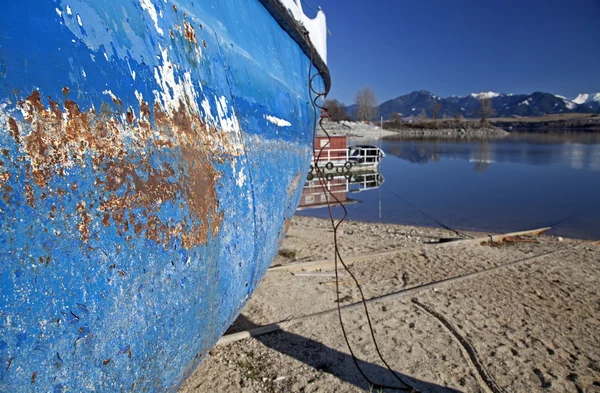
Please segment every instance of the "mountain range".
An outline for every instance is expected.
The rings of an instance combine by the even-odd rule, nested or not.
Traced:
[[[535,92],[531,94],[505,94],[492,92],[474,93],[464,97],[454,96],[443,98],[437,96],[426,90],[419,90],[385,102],[379,105],[377,119],[381,116],[386,120],[392,119],[393,113],[399,113],[403,118],[423,116],[432,117],[437,104],[439,118],[462,116],[466,118],[476,118],[480,116],[482,97],[491,99],[494,117],[538,116],[550,114],[573,113],[600,113],[600,93],[583,93],[572,99],[558,95],[542,92]],[[357,105],[349,105],[346,110],[351,118],[356,118]]]

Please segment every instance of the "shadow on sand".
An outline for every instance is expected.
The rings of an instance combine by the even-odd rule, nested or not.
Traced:
[[[365,391],[380,392],[377,388],[372,388],[356,368],[351,355],[339,351],[328,347],[317,341],[295,334],[282,331],[254,337],[260,342],[267,347],[293,358],[309,366],[332,375]],[[403,386],[391,374],[387,368],[358,359],[358,364],[366,375],[373,381],[380,384],[391,386]],[[419,380],[397,372],[399,377],[421,392],[426,393],[462,393],[458,390]],[[234,324],[237,331],[259,327],[242,314],[238,318]],[[400,390],[384,389],[383,392],[397,392]]]

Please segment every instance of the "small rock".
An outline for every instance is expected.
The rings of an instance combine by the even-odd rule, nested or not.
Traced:
[[[578,375],[574,373],[570,373],[567,377],[568,380],[573,382],[577,382],[578,378]]]
[[[558,237],[557,239],[560,243],[561,242],[564,240],[562,237]]]

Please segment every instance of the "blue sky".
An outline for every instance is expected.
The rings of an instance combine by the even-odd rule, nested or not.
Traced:
[[[359,88],[370,85],[381,102],[415,90],[426,89],[440,96],[466,95],[472,92],[493,91],[508,93],[530,93],[534,91],[545,91],[563,95],[571,98],[579,93],[600,91],[600,0],[594,0],[477,0],[303,0],[309,7],[320,5],[327,14],[329,31],[333,34],[329,37],[329,63],[333,84],[330,96],[348,104],[352,103]],[[306,5],[305,12],[312,14]]]

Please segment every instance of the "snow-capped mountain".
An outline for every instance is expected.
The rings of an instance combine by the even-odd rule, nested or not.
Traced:
[[[532,116],[538,116],[549,114],[570,113],[574,112],[587,113],[600,113],[600,93],[591,93],[581,94],[572,100],[563,96],[542,92],[535,92],[531,94],[504,94],[490,91],[470,94],[464,97],[454,96],[443,98],[437,96],[426,90],[422,90],[410,93],[382,103],[379,107],[378,117],[382,116],[386,119],[391,119],[394,113],[398,113],[403,117],[416,117],[425,115],[431,118],[437,110],[437,118],[462,116],[469,118],[475,118],[480,116],[481,104],[481,99],[491,99],[492,105],[495,117]],[[356,106],[352,105],[347,108],[351,118],[356,112]]]
[[[577,97],[572,100],[572,102],[579,105],[582,104],[594,102],[600,102],[600,93],[582,93],[584,94],[579,94]]]
[[[600,93],[584,93],[580,94],[575,98],[571,101],[578,107],[576,108],[581,108],[581,111],[597,113],[600,112]]]
[[[470,95],[475,98],[481,100],[479,99],[489,98],[493,98],[497,97],[501,95],[500,93],[493,92],[489,91],[491,92],[472,93]]]

